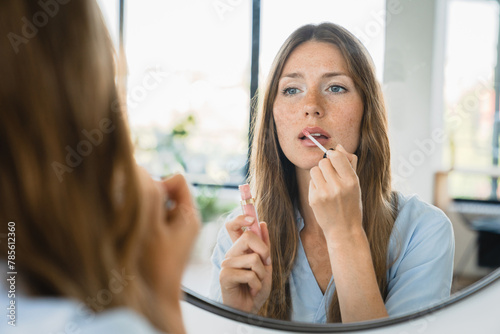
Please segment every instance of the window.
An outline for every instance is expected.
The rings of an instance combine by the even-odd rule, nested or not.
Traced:
[[[497,198],[497,181],[491,172],[498,162],[498,134],[494,135],[495,113],[495,68],[497,61],[499,6],[497,1],[451,1],[449,5],[448,20],[445,77],[445,124],[450,141],[443,151],[445,164],[457,168],[457,173],[452,173],[450,179],[450,196],[482,199]]]
[[[243,183],[248,143],[247,139],[249,115],[250,47],[250,29],[251,9],[249,1],[242,1],[237,5],[218,6],[218,2],[195,0],[171,2],[148,0],[144,1],[127,1],[125,13],[125,43],[128,67],[128,92],[127,99],[129,119],[135,143],[137,161],[151,173],[159,176],[177,172],[185,172],[190,182],[201,184],[239,184]]]
[[[106,23],[109,32],[116,48],[118,48],[119,34],[119,0],[97,0],[98,3]]]

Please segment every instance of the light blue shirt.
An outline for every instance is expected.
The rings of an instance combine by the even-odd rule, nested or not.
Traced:
[[[387,271],[388,289],[388,294],[385,301],[386,308],[390,316],[402,315],[424,309],[449,297],[453,275],[454,237],[451,223],[445,214],[439,209],[420,200],[418,196],[404,196],[399,194],[399,210],[390,239],[388,258],[388,264],[392,264]],[[335,288],[333,276],[324,295],[314,276],[306,256],[299,234],[299,240],[298,251],[293,270],[289,279],[292,303],[292,321],[319,323],[326,323],[326,313]],[[233,244],[225,227],[219,231],[217,243],[211,258],[213,265],[209,297],[217,301],[222,302],[219,280],[221,265],[226,253]],[[304,228],[304,221],[297,209],[297,225],[299,232]]]
[[[112,333],[129,334],[161,334],[149,322],[146,318],[132,310],[124,307],[116,308],[97,313],[92,313],[83,302],[79,302],[65,298],[31,297],[20,295],[18,286],[14,298],[9,299],[7,291],[3,281],[0,285],[0,304],[3,311],[0,323],[0,333],[7,334],[53,334],[68,333],[91,334],[108,334]],[[11,300],[15,300],[15,310],[8,310]],[[15,317],[15,321],[10,324],[9,313]]]

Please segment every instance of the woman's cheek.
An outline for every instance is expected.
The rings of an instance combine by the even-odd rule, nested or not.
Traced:
[[[278,132],[284,132],[288,129],[294,124],[299,122],[297,115],[297,114],[292,108],[288,108],[284,106],[280,106],[282,107],[276,108],[274,109],[274,113],[273,113],[275,121],[276,126],[278,130]]]
[[[275,117],[275,121],[278,137],[279,142],[282,149],[286,146],[287,143],[285,139],[290,137],[290,135],[288,132],[292,131],[291,130],[291,121],[289,117],[284,117],[281,115],[277,115],[277,117]]]
[[[281,142],[281,140],[283,133],[283,123],[284,125],[283,115],[280,111],[275,109],[273,113],[274,121],[278,135],[278,139],[279,138]]]
[[[283,122],[283,118],[285,117],[285,113],[283,111],[282,113],[282,108],[277,108],[275,107],[273,112],[273,116],[275,121],[276,127],[277,125],[278,130],[280,129]]]

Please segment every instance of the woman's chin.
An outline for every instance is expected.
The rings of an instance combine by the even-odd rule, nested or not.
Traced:
[[[310,157],[305,157],[302,159],[295,159],[291,161],[295,166],[296,168],[306,170],[308,171],[314,167],[318,165],[319,161],[324,157],[321,155]]]
[[[318,165],[319,161],[323,158],[323,152],[319,148],[313,149],[301,147],[294,147],[294,149],[290,149],[284,152],[285,155],[290,162],[297,168],[308,170]]]

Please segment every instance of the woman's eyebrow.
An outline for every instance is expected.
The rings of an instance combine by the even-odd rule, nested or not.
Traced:
[[[282,78],[303,78],[303,75],[302,74],[297,72],[293,72],[293,73],[286,74],[281,77]]]
[[[351,77],[347,74],[343,72],[326,72],[320,77],[324,78],[328,78],[340,76],[345,76],[350,78]],[[293,73],[284,74],[281,78],[302,78],[304,77],[301,73],[297,72],[293,72]]]
[[[350,78],[351,77],[347,74],[342,72],[327,72],[322,75],[322,78],[329,78],[339,76],[345,76]]]

